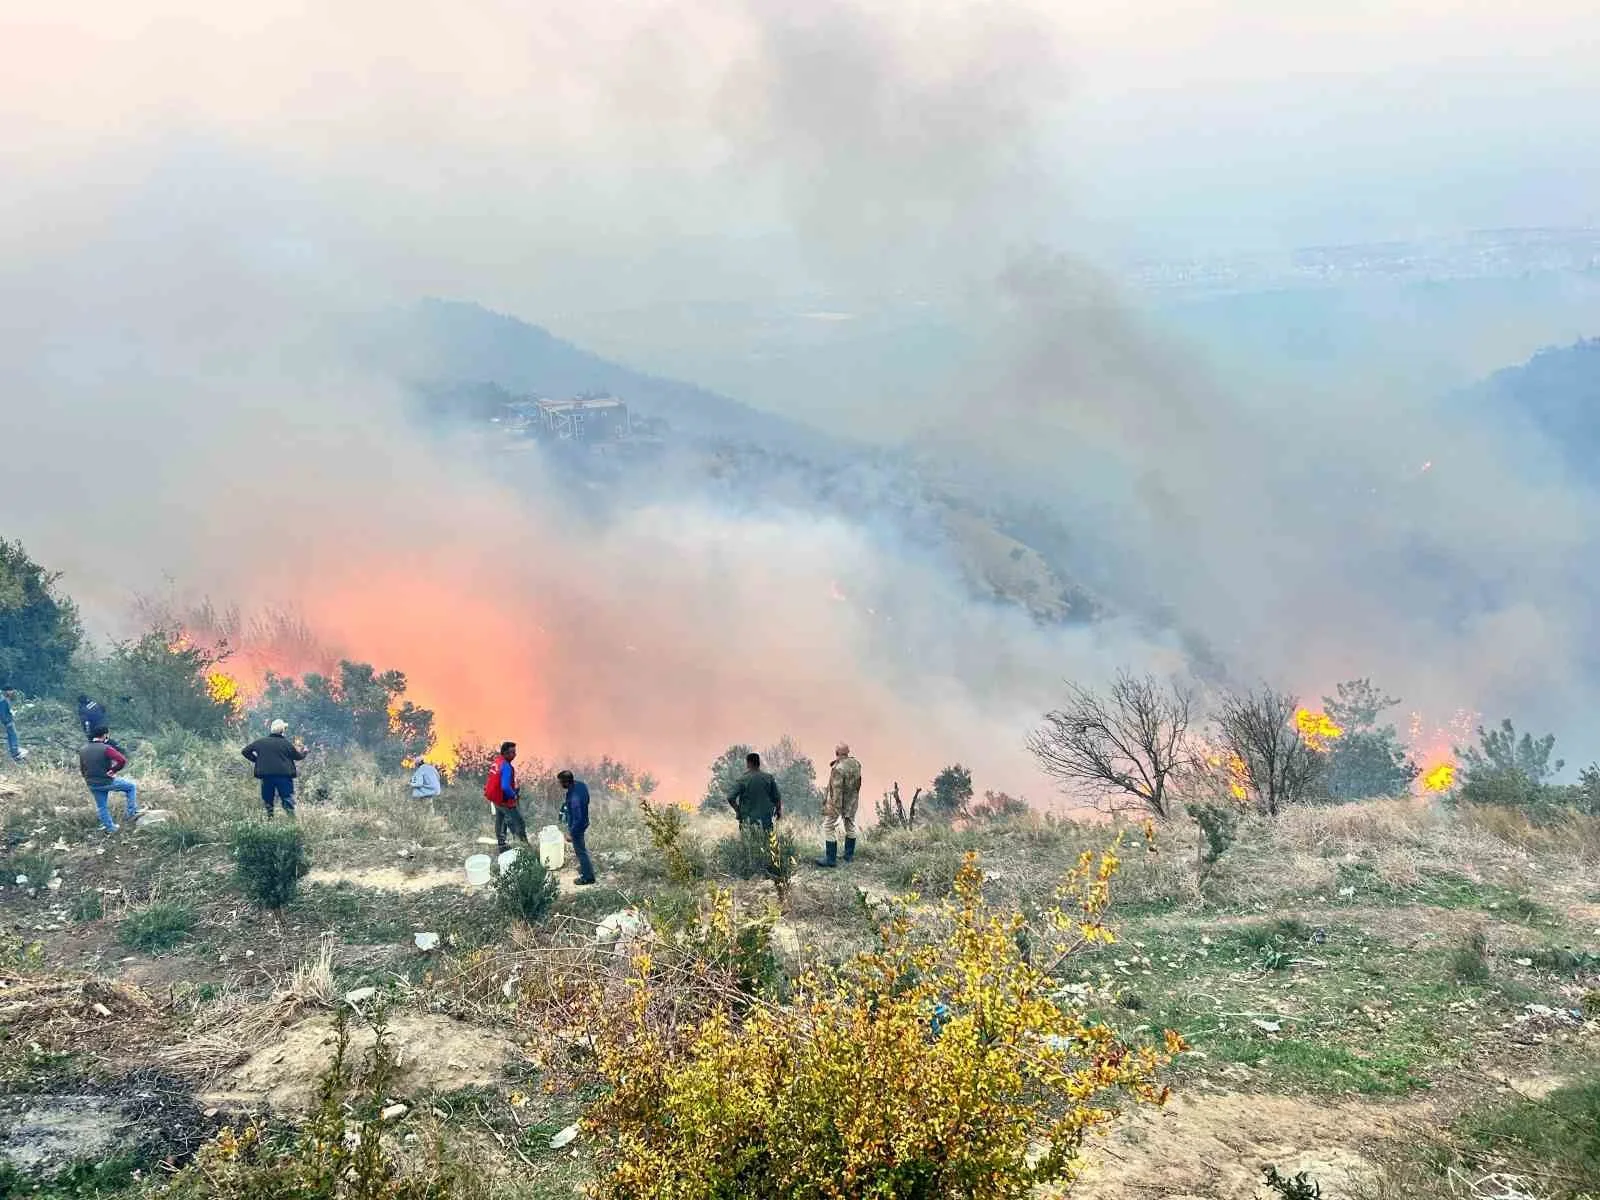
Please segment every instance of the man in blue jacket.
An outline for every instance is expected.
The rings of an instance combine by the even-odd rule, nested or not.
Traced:
[[[568,834],[579,865],[579,877],[575,883],[580,886],[594,884],[596,880],[591,859],[587,850],[585,837],[589,824],[589,791],[585,782],[576,780],[571,770],[563,770],[556,776],[565,794],[561,809],[561,816],[567,827]]]

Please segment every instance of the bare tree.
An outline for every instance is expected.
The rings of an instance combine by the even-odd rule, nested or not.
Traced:
[[[1259,810],[1275,817],[1283,805],[1306,799],[1322,772],[1325,758],[1307,743],[1293,721],[1299,705],[1298,698],[1264,686],[1258,691],[1223,695],[1215,726],[1225,748],[1243,762],[1251,790],[1255,793]]]
[[[1028,745],[1046,773],[1066,784],[1085,784],[1106,796],[1110,807],[1142,807],[1164,820],[1172,814],[1169,788],[1173,776],[1190,762],[1188,733],[1194,697],[1177,683],[1164,684],[1149,675],[1137,677],[1120,672],[1105,697],[1079,685],[1069,684],[1066,704],[1046,714],[1043,725],[1029,734]]]

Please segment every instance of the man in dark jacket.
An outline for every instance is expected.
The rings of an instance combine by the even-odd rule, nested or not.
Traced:
[[[509,848],[507,842],[508,836],[518,837],[524,844],[528,843],[525,824],[519,805],[520,792],[517,784],[514,763],[517,750],[516,743],[507,741],[501,744],[500,752],[491,765],[484,787],[484,796],[490,803],[495,819],[495,830],[499,852],[503,853]]]
[[[576,780],[571,770],[562,770],[556,777],[565,794],[560,813],[562,821],[566,824],[568,835],[579,864],[579,877],[576,882],[579,886],[595,884],[596,880],[592,863],[586,845],[586,834],[589,824],[589,791],[585,782]]]
[[[287,723],[279,719],[272,721],[270,735],[255,740],[241,750],[241,754],[254,765],[254,775],[260,784],[261,799],[269,818],[274,816],[274,799],[281,800],[284,812],[292,817],[295,813],[294,792],[294,780],[297,775],[297,762],[306,758],[306,752],[298,747],[286,735]]]
[[[108,725],[106,710],[102,704],[93,700],[86,694],[80,693],[77,698],[77,714],[86,736],[92,740],[94,736],[94,730]]]
[[[758,822],[769,834],[775,821],[781,819],[781,797],[774,777],[762,769],[759,754],[752,752],[746,756],[747,770],[727,799],[742,826]]]
[[[102,724],[91,730],[91,739],[79,752],[80,770],[95,801],[98,816],[106,832],[113,833],[120,827],[112,820],[109,809],[109,794],[115,790],[125,796],[124,821],[130,823],[139,817],[136,785],[132,780],[119,777],[119,772],[127,765],[127,759],[109,740],[109,730]]]

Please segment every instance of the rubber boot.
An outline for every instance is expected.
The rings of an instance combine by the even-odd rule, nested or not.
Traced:
[[[816,866],[826,868],[833,868],[837,866],[837,857],[838,845],[836,841],[826,841],[824,851],[824,857],[814,861]]]
[[[853,861],[855,855],[856,841],[855,837],[847,837],[845,840],[843,862],[848,863]]]

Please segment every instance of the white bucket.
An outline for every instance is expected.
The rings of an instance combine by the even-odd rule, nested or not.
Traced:
[[[498,854],[497,861],[499,872],[504,873],[515,863],[521,851],[514,847]]]
[[[541,861],[547,870],[559,870],[564,864],[564,840],[559,828],[554,825],[548,825],[540,829],[538,840],[539,854]]]
[[[476,854],[465,859],[465,869],[468,886],[479,886],[489,882],[491,871],[491,860],[488,855]]]

